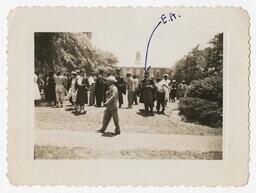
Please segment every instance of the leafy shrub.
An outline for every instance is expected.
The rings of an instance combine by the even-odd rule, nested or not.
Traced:
[[[200,80],[196,80],[192,82],[187,95],[189,97],[200,98],[215,102],[217,102],[219,106],[222,106],[222,98],[223,94],[222,83],[222,77],[220,76],[211,76]]]
[[[222,107],[219,106],[217,102],[213,102],[205,99],[188,97],[180,99],[178,108],[179,108],[181,114],[185,116],[186,119],[193,121],[198,121],[199,123],[214,127],[221,127],[222,125]]]

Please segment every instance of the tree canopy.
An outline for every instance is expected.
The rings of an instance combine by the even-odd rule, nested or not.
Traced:
[[[34,37],[35,39],[35,71],[38,72],[61,71],[67,71],[69,72],[76,69],[84,69],[88,74],[93,70],[99,70],[112,71],[114,67],[118,61],[116,57],[112,53],[108,52],[95,48],[92,44],[90,39],[92,35],[90,32],[76,33],[40,33],[35,33]]]
[[[199,45],[198,45],[194,48],[185,56],[178,61],[175,65],[173,71],[173,78],[179,81],[186,80],[184,81],[190,82],[194,80],[196,80],[204,78],[212,74],[219,75],[223,76],[222,75],[223,71],[223,33],[222,33],[215,35],[214,38],[209,41],[210,46],[203,49],[199,49]]]

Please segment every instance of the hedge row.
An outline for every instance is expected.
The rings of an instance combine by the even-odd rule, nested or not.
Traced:
[[[185,116],[187,120],[193,121],[197,121],[202,124],[214,127],[221,127],[222,125],[222,107],[219,106],[218,102],[215,102],[200,98],[197,98],[187,97],[185,98],[181,98],[179,102],[179,109],[181,114]]]
[[[222,81],[222,77],[220,76],[211,76],[204,79],[198,80],[194,80],[191,84],[191,86],[189,90],[187,96],[195,98],[200,98],[215,102],[217,102],[219,106],[222,106],[223,95],[223,91],[222,87],[223,87]]]

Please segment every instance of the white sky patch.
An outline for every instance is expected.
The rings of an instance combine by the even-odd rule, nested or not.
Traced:
[[[209,45],[206,44],[217,34],[222,32],[222,29],[219,29],[209,21],[198,18],[187,18],[181,15],[181,18],[176,19],[174,22],[169,22],[165,24],[161,23],[153,35],[150,45],[148,56],[148,65],[155,67],[171,67],[180,59],[185,55],[187,55],[190,50],[199,44],[201,49]],[[119,60],[118,66],[135,66],[135,57],[138,50],[141,54],[141,66],[144,67],[146,47],[149,37],[154,28],[160,20],[160,16],[155,18],[148,18],[136,17],[136,13],[124,26],[123,22],[120,26],[118,23],[123,21],[119,18],[111,22],[106,17],[104,31],[93,31],[92,42],[95,47],[103,50],[112,52]]]

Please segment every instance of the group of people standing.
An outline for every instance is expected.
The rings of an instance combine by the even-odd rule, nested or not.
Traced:
[[[47,104],[59,108],[63,107],[63,102],[66,96],[72,106],[73,112],[80,114],[85,114],[86,112],[84,106],[86,105],[98,107],[104,106],[107,108],[104,112],[102,128],[98,132],[104,133],[112,116],[116,127],[116,134],[120,134],[120,130],[118,112],[118,108],[121,108],[124,103],[123,95],[127,95],[128,107],[126,108],[132,108],[133,104],[138,105],[138,97],[140,103],[144,103],[144,111],[153,115],[155,100],[156,102],[156,109],[158,113],[164,113],[168,101],[176,102],[174,98],[185,97],[187,92],[187,86],[183,80],[180,84],[177,84],[175,80],[170,81],[168,74],[164,74],[162,78],[159,77],[155,80],[149,76],[150,72],[146,71],[143,79],[139,81],[136,75],[132,75],[129,71],[126,75],[126,79],[120,76],[120,69],[116,69],[115,75],[109,74],[105,77],[102,70],[97,73],[92,73],[88,75],[82,70],[72,71],[69,76],[60,72],[55,74],[51,72],[43,81],[35,74],[34,80],[35,86],[35,102],[41,99],[40,93],[44,93]]]
[[[157,113],[161,113],[164,114],[165,110],[166,105],[167,107],[167,102],[175,102],[175,99],[181,98],[186,96],[187,95],[188,87],[184,80],[179,84],[174,80],[171,81],[168,74],[164,74],[162,78],[160,77],[156,78],[156,82],[152,77],[149,77],[149,72],[145,72],[144,77],[145,78],[141,81],[141,85],[139,87],[139,93],[141,93],[141,95],[140,102],[144,103],[145,111],[150,113],[153,114],[154,102],[155,100],[156,102],[156,107]]]
[[[45,100],[49,106],[62,107],[66,95],[70,103],[74,106],[74,110],[83,114],[87,111],[84,110],[84,105],[87,104],[91,106],[101,107],[106,101],[106,93],[109,88],[103,71],[99,71],[99,73],[92,72],[88,77],[84,70],[76,70],[67,75],[60,72],[55,74],[52,72],[43,80],[42,78],[35,74],[34,83],[35,81],[35,100],[37,101],[41,99],[40,93],[45,95]],[[116,81],[115,84],[118,90],[118,96],[119,108],[121,108],[124,102],[123,95],[127,95],[128,107],[126,108],[132,108],[132,106],[138,104],[138,97],[140,103],[144,103],[145,111],[153,112],[154,102],[156,100],[156,109],[158,113],[162,107],[161,111],[163,114],[168,101],[175,102],[175,99],[186,96],[188,86],[184,80],[179,84],[174,80],[170,81],[168,74],[164,74],[163,77],[157,77],[156,80],[149,76],[149,72],[145,72],[143,79],[139,81],[138,77],[127,71],[126,78],[120,76],[120,69],[116,69],[115,76]],[[111,73],[106,76],[109,77]]]

